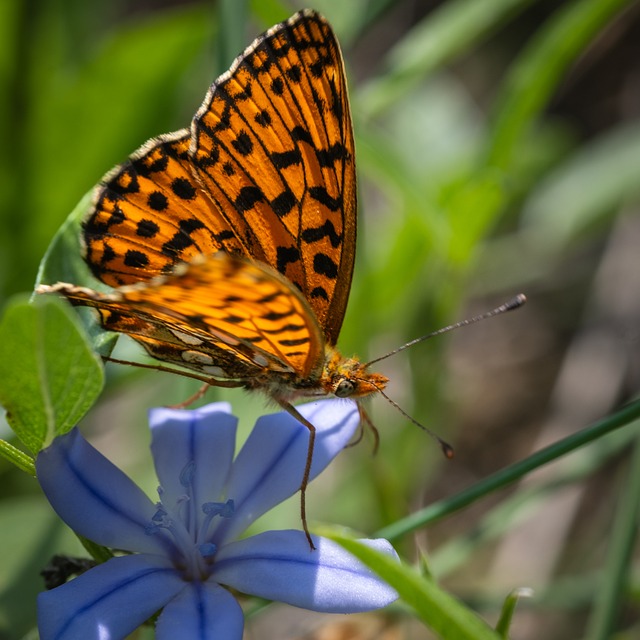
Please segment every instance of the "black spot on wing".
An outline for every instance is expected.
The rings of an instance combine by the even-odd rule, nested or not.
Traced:
[[[308,336],[296,339],[288,339],[278,340],[278,344],[285,346],[297,346],[309,343],[310,340]]]
[[[124,265],[135,268],[143,268],[147,266],[149,262],[148,256],[142,252],[135,250],[129,250],[125,253],[124,260]]]
[[[271,90],[275,95],[280,96],[284,93],[284,83],[281,77],[276,77],[271,83]]]
[[[235,150],[243,156],[248,156],[252,153],[253,149],[253,143],[249,135],[243,130],[232,143]]]
[[[329,195],[325,187],[319,186],[313,186],[309,188],[309,195],[314,199],[322,204],[332,211],[336,211],[342,208],[342,196],[335,198]]]
[[[337,233],[333,224],[330,220],[326,220],[320,227],[307,228],[301,233],[303,242],[311,243],[319,241],[326,237],[330,240],[331,245],[336,248],[342,243],[343,237],[342,235]]]
[[[153,238],[159,231],[159,227],[153,220],[143,219],[138,222],[136,229],[136,235],[146,238]]]
[[[316,155],[321,167],[333,167],[337,161],[347,159],[349,156],[345,146],[341,143],[335,143],[327,149],[320,149],[316,150]]]
[[[158,191],[153,191],[155,192],[150,193],[147,200],[147,203],[150,208],[155,211],[164,211],[168,206],[168,201],[165,195]]]
[[[191,246],[194,242],[190,234],[199,229],[204,228],[204,223],[200,220],[196,218],[181,220],[179,224],[179,229],[170,240],[167,241],[162,247],[162,253],[167,256],[174,257],[187,247]]]
[[[271,117],[267,110],[263,110],[256,114],[254,118],[256,123],[262,127],[266,127],[270,125],[272,121]]]
[[[261,318],[270,321],[277,321],[285,318],[294,314],[295,312],[293,309],[288,311],[282,312],[278,312],[272,311],[265,314],[261,316]]]
[[[302,160],[302,156],[299,149],[295,149],[282,152],[274,152],[269,155],[276,168],[281,169],[296,165],[301,164]]]
[[[338,268],[335,262],[330,257],[323,253],[320,252],[315,254],[313,263],[314,271],[319,274],[331,279],[335,279],[338,274]]]
[[[285,190],[275,198],[270,203],[277,216],[281,218],[289,213],[297,203],[295,195],[289,190]]]
[[[300,82],[302,76],[300,68],[298,65],[294,65],[286,70],[286,74],[289,80],[296,84]]]
[[[182,178],[175,178],[171,184],[171,187],[174,194],[183,200],[193,200],[196,196],[196,190],[192,183],[188,179]]]
[[[266,198],[263,192],[259,187],[253,186],[246,186],[241,189],[234,203],[236,209],[241,213],[243,213],[253,208],[258,202],[265,201]]]
[[[310,293],[310,297],[313,298],[321,298],[327,301],[329,300],[328,294],[324,288],[320,286],[316,286]]]
[[[288,264],[297,262],[300,258],[300,253],[298,247],[286,247],[280,246],[277,248],[276,259],[276,268],[280,273],[284,274]]]
[[[266,334],[277,334],[281,333],[285,331],[290,331],[294,332],[299,331],[305,329],[305,325],[290,323],[282,327],[278,327],[277,329],[266,330],[268,329],[262,329],[262,332]]]
[[[312,146],[313,146],[313,140],[309,131],[302,126],[298,125],[293,128],[291,132],[291,136],[294,141],[300,141],[305,142]]]

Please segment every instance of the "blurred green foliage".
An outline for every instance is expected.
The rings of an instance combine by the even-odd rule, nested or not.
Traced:
[[[346,452],[329,494],[315,487],[311,493],[312,517],[371,531],[394,524],[426,502],[448,496],[530,452],[535,436],[525,429],[558,407],[556,375],[586,325],[581,316],[585,308],[603,324],[601,306],[593,302],[603,248],[637,201],[640,188],[640,110],[632,81],[615,86],[606,74],[616,63],[633,80],[640,71],[640,61],[629,54],[628,42],[639,30],[638,3],[630,0],[448,0],[428,3],[381,0],[322,0],[313,5],[331,21],[342,44],[350,82],[360,188],[358,261],[341,344],[343,352],[374,357],[459,317],[469,300],[502,301],[521,289],[530,294],[532,308],[498,321],[513,343],[497,340],[498,361],[472,363],[495,377],[478,395],[463,397],[449,377],[459,359],[441,338],[408,351],[381,365],[392,378],[389,394],[416,418],[455,440],[462,453],[458,467],[447,467],[423,436],[390,407],[375,405],[375,421],[382,431],[382,448],[374,460],[367,445]],[[186,126],[210,83],[257,34],[302,7],[298,3],[278,1],[165,2],[162,8],[143,2],[84,3],[79,0],[2,0],[0,10],[0,303],[16,293],[31,291],[39,263],[58,227],[103,174],[152,136]],[[589,529],[564,538],[559,552],[569,565],[527,605],[531,618],[522,638],[611,637],[612,628],[631,637],[640,624],[637,601],[638,577],[629,572],[636,525],[628,505],[638,504],[638,462],[628,454],[637,433],[629,429],[586,451],[544,484],[519,489],[509,499],[430,534],[431,569],[469,601],[495,618],[512,587],[528,586],[526,573],[508,574],[509,590],[482,580],[491,547],[564,487],[591,483],[603,487]],[[46,508],[32,480],[1,463],[0,548],[10,550],[11,560],[0,569],[0,638],[21,639],[33,626],[37,573],[52,551],[39,535],[16,537],[17,528],[47,529]],[[112,368],[102,404],[84,422],[100,436],[113,430],[144,458],[144,413],[147,406],[185,399],[193,385],[171,377]],[[493,415],[488,396],[514,394],[513,380],[533,380],[500,415],[513,446],[502,446],[491,434],[456,433],[455,425],[483,424],[480,414]],[[573,404],[576,429],[600,417],[581,410],[592,395],[586,370]],[[225,394],[247,425],[264,409],[259,401],[241,404],[236,392]],[[609,410],[637,392],[637,378],[627,377],[611,394]],[[297,502],[269,516],[265,526],[297,525]],[[562,338],[564,346],[533,375],[521,373],[529,364]],[[623,270],[604,286],[612,290],[629,279],[628,299],[640,299],[632,273]],[[527,362],[501,386],[498,372],[514,364],[508,345]],[[131,472],[152,483],[137,456],[126,460]],[[545,322],[557,306],[566,311],[554,333]],[[399,547],[407,558],[415,551],[406,525]],[[570,555],[595,546],[602,552],[585,562]],[[599,61],[612,51],[623,52],[599,75]],[[640,312],[634,307],[624,321],[640,323]],[[71,241],[63,245],[72,262],[78,258]],[[2,370],[25,367],[27,362],[10,362]],[[615,517],[616,535],[609,540],[609,521]],[[514,438],[512,425],[522,426],[520,440]],[[404,619],[402,608],[391,619]]]

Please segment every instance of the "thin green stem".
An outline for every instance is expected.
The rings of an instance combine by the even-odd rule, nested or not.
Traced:
[[[527,458],[492,475],[454,496],[439,501],[378,531],[375,536],[391,540],[397,539],[420,528],[438,521],[493,492],[518,480],[534,470],[598,439],[640,418],[640,401],[636,401],[593,425],[537,452]]]
[[[638,527],[638,519],[640,515],[640,438],[637,438],[630,467],[622,487],[623,491],[616,512],[606,566],[604,580],[596,591],[597,597],[587,627],[586,639],[591,640],[605,640],[612,637],[613,627],[618,614],[632,564],[631,560]]]
[[[35,468],[35,463],[33,457],[17,448],[4,440],[0,440],[0,456],[4,458],[23,471],[35,477],[36,473]]]

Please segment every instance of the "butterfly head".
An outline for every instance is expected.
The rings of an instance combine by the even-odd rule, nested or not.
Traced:
[[[334,350],[328,351],[322,378],[322,385],[325,392],[343,398],[351,397],[355,399],[365,397],[379,392],[387,386],[388,378],[378,373],[368,372],[367,365],[354,358],[345,358]]]

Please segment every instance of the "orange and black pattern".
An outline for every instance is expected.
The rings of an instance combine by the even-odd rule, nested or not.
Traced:
[[[213,379],[261,379],[265,370],[276,376],[281,384],[303,377],[318,377],[323,363],[323,353],[317,349],[323,339],[306,302],[300,293],[295,292],[283,277],[261,264],[220,252],[210,257],[198,257],[188,264],[179,265],[169,277],[158,277],[147,283],[124,286],[109,294],[63,284],[50,288],[60,290],[72,303],[97,308],[104,329],[128,334],[142,344],[150,355],[163,361],[200,372]],[[209,296],[204,305],[202,298],[204,291]]]
[[[170,273],[177,263],[220,251],[262,262],[278,271],[304,295],[328,344],[336,344],[345,311],[354,264],[356,225],[356,186],[353,137],[343,65],[339,46],[329,24],[315,12],[305,10],[259,37],[212,86],[189,128],[151,140],[107,176],[96,191],[94,206],[83,226],[86,259],[96,276],[111,287],[150,279],[156,275]]]

